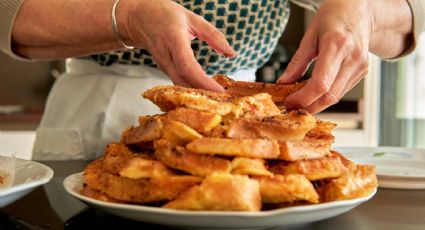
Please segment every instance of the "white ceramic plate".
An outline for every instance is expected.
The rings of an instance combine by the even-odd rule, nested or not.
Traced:
[[[53,176],[53,170],[47,166],[37,162],[19,159],[15,159],[14,175],[14,179],[11,185],[7,187],[0,189],[0,208],[4,207],[9,204],[21,198],[30,192],[38,186],[42,185],[48,182]]]
[[[394,147],[345,147],[343,148],[336,148],[336,150],[341,152],[350,159],[358,163],[376,165],[377,169],[377,174],[379,183],[379,187],[386,188],[409,189],[425,189],[425,150],[408,148]]]
[[[73,196],[94,207],[114,215],[134,220],[175,227],[189,229],[250,229],[269,228],[279,226],[288,226],[317,221],[339,215],[348,211],[360,204],[370,199],[376,192],[376,190],[368,197],[342,201],[338,201],[319,204],[285,208],[259,212],[240,212],[218,211],[183,211],[137,205],[120,204],[105,202],[86,197],[80,194],[83,184],[82,172],[68,176],[64,181],[64,186],[67,192]]]

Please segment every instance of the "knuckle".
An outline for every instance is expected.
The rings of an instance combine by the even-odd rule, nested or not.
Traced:
[[[350,60],[352,60],[357,66],[357,70],[360,72],[368,72],[369,66],[369,57],[368,52],[361,49],[355,49],[351,54]]]
[[[334,31],[336,32],[333,32],[328,35],[330,39],[336,46],[340,48],[348,46],[349,42],[349,38],[347,34],[343,32],[338,31]]]
[[[323,79],[319,79],[321,80],[317,80],[313,81],[315,93],[319,94],[323,94],[327,93],[330,89],[331,87],[331,83]]]
[[[327,106],[335,104],[338,102],[338,97],[334,94],[336,93],[330,92],[329,92],[325,94],[319,99],[319,103],[322,105]]]
[[[368,62],[368,52],[363,49],[359,47],[357,47],[351,51],[351,58],[359,62]]]
[[[361,62],[359,66],[361,72],[365,73],[367,74],[369,70],[369,63],[367,62]]]

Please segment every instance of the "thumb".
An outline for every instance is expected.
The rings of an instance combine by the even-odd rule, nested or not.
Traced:
[[[287,84],[295,82],[299,79],[304,75],[311,63],[317,55],[316,52],[315,43],[313,39],[310,39],[307,33],[301,42],[300,46],[292,58],[284,72],[277,81],[278,84]]]

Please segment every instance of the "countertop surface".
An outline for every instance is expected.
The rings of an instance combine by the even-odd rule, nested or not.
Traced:
[[[0,229],[116,229],[165,229],[167,227],[132,221],[110,215],[106,213],[90,208],[67,194],[62,185],[64,178],[73,173],[82,171],[87,162],[81,161],[68,161],[64,162],[42,162],[52,168],[55,173],[54,178],[47,184],[36,189],[23,198],[0,210]],[[363,229],[425,229],[425,190],[411,190],[379,189],[377,193],[372,199],[348,212],[332,218],[321,221],[290,227],[281,228],[278,226],[272,229]]]

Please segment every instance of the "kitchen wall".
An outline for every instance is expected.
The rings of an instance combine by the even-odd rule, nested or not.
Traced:
[[[0,105],[14,105],[37,106],[43,105],[50,87],[53,82],[53,79],[50,73],[52,68],[53,68],[58,64],[55,62],[21,62],[14,60],[0,52]]]

